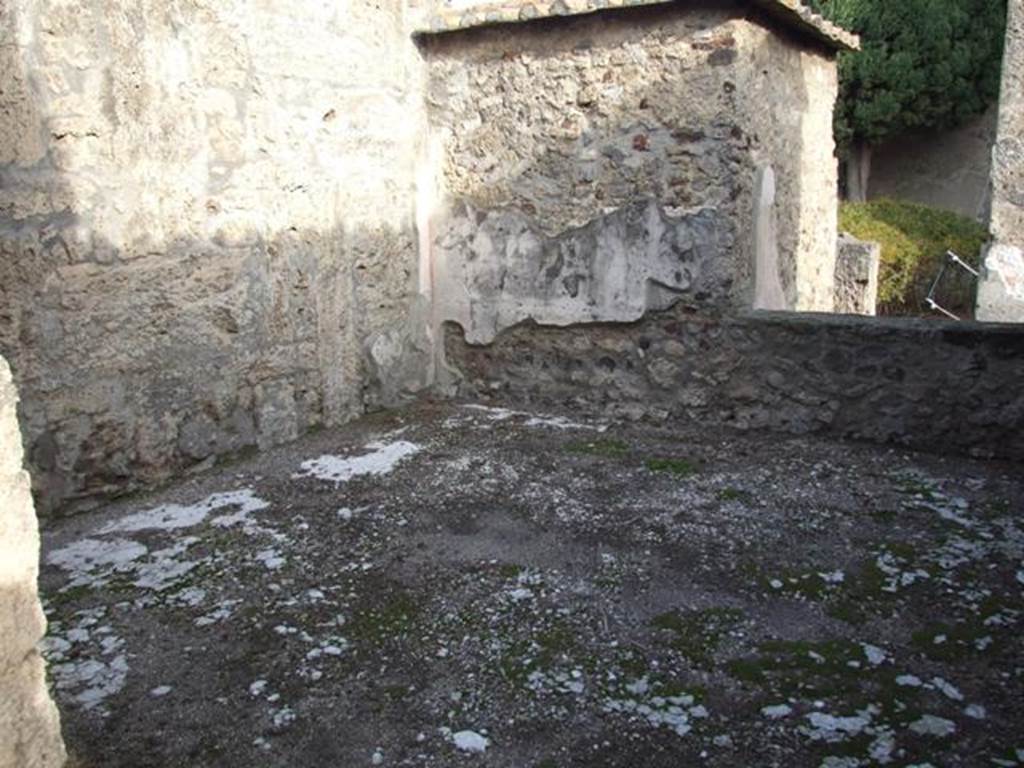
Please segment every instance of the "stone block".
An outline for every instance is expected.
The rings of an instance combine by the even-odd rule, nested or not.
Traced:
[[[1024,323],[1024,251],[1020,248],[1005,244],[992,244],[987,248],[984,260],[984,266],[978,290],[976,317],[980,321],[1017,323]]]
[[[837,246],[836,275],[836,304],[835,311],[840,314],[875,315],[877,311],[881,246],[877,243],[860,241],[845,233],[841,233]]]

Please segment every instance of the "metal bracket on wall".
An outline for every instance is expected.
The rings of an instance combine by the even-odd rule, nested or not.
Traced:
[[[942,279],[949,267],[953,265],[958,266],[972,275],[976,280],[980,278],[980,273],[968,264],[952,250],[948,250],[946,254],[947,260],[943,265],[934,281],[928,294],[925,300],[931,309],[941,313],[954,320],[959,321],[963,319],[938,304],[935,298],[936,293]]]

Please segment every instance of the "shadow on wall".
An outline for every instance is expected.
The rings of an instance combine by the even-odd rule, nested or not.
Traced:
[[[0,114],[0,353],[10,361],[21,396],[21,425],[40,515],[86,508],[103,499],[167,480],[187,469],[207,466],[221,456],[280,443],[315,427],[337,424],[368,409],[397,403],[430,383],[431,363],[427,310],[417,292],[416,233],[411,205],[390,224],[328,214],[343,207],[334,178],[293,185],[281,181],[296,169],[273,166],[267,176],[252,179],[275,210],[249,210],[240,190],[214,174],[237,174],[241,186],[256,172],[241,164],[224,171],[210,154],[211,181],[197,192],[189,176],[150,179],[142,170],[136,208],[123,209],[126,189],[114,185],[109,201],[99,180],[91,200],[82,198],[103,163],[135,155],[140,165],[153,160],[162,146],[119,147],[117,142],[146,135],[141,117],[118,111],[157,109],[160,93],[143,93],[135,107],[126,106],[117,87],[134,71],[83,67],[82,82],[96,74],[106,82],[103,130],[53,115],[41,93],[54,94],[54,70],[25,66],[46,57],[34,30],[5,6],[0,51],[3,107]],[[189,187],[181,196],[210,226],[175,233],[174,186]],[[103,234],[111,220],[147,236],[115,242]],[[295,226],[250,226],[245,222],[289,220],[288,211],[300,211]],[[221,91],[213,89],[195,98],[196,115]],[[337,112],[322,110],[324,131],[345,132],[331,123]],[[210,141],[223,140],[223,126],[210,117]],[[175,59],[161,54],[154,67],[171,67]],[[190,112],[177,118],[184,124],[200,118]],[[174,140],[174,125],[162,123]]]
[[[799,305],[797,259],[814,210],[803,185],[807,161],[803,116],[810,104],[801,44],[774,23],[753,15],[751,28],[739,23],[734,2],[711,2],[696,10],[674,6],[606,11],[591,17],[547,20],[428,37],[423,46],[430,70],[428,101],[431,128],[444,146],[443,183],[450,202],[435,222],[436,317],[463,325],[471,342],[489,342],[502,330],[529,318],[548,325],[634,320],[679,300],[691,306],[737,310],[753,305],[754,183],[759,166],[773,165],[778,179],[779,250],[783,256],[781,278],[792,307]],[[828,143],[831,114],[825,116]]]

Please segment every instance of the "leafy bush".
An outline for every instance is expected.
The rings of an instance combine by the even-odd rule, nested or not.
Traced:
[[[925,301],[931,286],[946,260],[946,250],[953,250],[967,263],[977,268],[982,248],[988,236],[985,227],[972,219],[950,212],[912,203],[887,199],[879,199],[864,203],[844,203],[840,209],[840,229],[862,240],[879,242],[882,247],[879,286],[878,313],[885,315],[932,315]],[[936,299],[941,305],[962,317],[972,317],[976,292],[976,281],[962,268],[952,268],[946,271]]]

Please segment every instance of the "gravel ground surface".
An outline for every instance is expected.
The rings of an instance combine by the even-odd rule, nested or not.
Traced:
[[[1019,465],[950,458],[818,439],[712,433],[663,425],[581,422],[573,415],[529,414],[478,405],[428,404],[375,417],[185,479],[173,488],[50,525],[44,533],[43,593],[51,625],[45,648],[74,766],[79,768],[167,766],[490,766],[514,768],[736,766],[1024,766],[1024,520],[1024,476]]]

